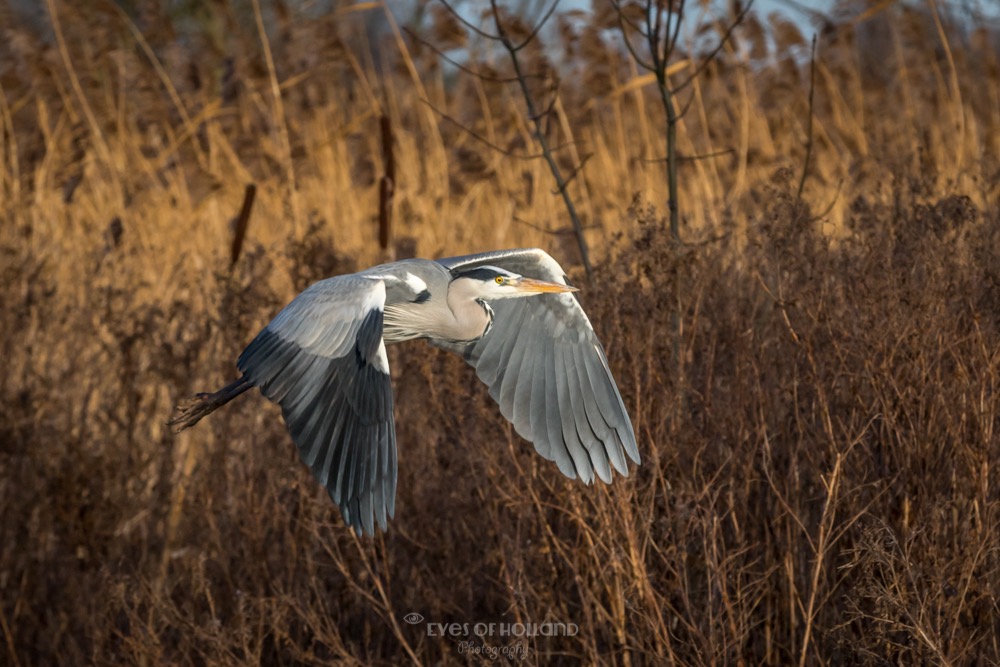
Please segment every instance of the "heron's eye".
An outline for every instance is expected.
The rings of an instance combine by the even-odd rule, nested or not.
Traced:
[[[505,281],[504,277],[498,275],[495,279],[496,284],[501,285],[505,282]]]

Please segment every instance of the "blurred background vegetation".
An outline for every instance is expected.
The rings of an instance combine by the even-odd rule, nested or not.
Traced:
[[[1000,422],[1000,25],[958,1],[842,2],[809,16],[818,40],[814,64],[802,22],[752,10],[707,62],[739,11],[690,4],[669,76],[676,85],[707,64],[677,99],[681,246],[668,238],[663,109],[654,82],[624,47],[618,14],[604,1],[561,7],[521,56],[544,112],[543,131],[579,212],[595,273],[586,281],[577,244],[504,52],[434,1],[389,10],[379,2],[0,2],[0,330],[7,349],[0,389],[0,653],[7,664],[454,664],[472,661],[454,642],[402,621],[412,611],[432,622],[577,623],[576,636],[523,638],[531,664],[996,664],[1000,659]],[[234,378],[236,356],[277,309],[313,280],[393,258],[439,256],[519,246],[542,246],[569,269],[602,339],[636,428],[643,464],[631,478],[589,488],[563,478],[512,431],[462,360],[413,342],[392,351],[401,472],[396,521],[376,540],[357,540],[299,459],[274,407],[251,395],[176,438],[164,426],[178,400]],[[392,233],[379,244],[380,182],[387,170],[384,126],[394,159]],[[231,260],[246,185],[257,186],[241,252]],[[529,3],[507,17],[521,34],[548,6]],[[461,17],[491,31],[489,15],[464,2]]]

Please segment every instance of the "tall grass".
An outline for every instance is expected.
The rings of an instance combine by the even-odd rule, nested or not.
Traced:
[[[178,399],[232,378],[235,356],[277,309],[312,280],[379,262],[377,213],[382,154],[378,117],[390,116],[396,150],[395,254],[431,257],[508,246],[544,246],[579,277],[574,241],[514,88],[457,72],[426,45],[405,35],[379,6],[341,7],[317,17],[269,3],[233,4],[170,13],[155,3],[137,3],[129,11],[50,0],[41,19],[0,3],[0,201],[0,285],[5,371],[0,377],[0,653],[9,664],[463,663],[473,660],[460,636],[431,636],[429,623],[575,623],[573,636],[469,636],[475,645],[523,646],[531,663],[700,664],[989,664],[1000,661],[1000,494],[997,486],[1000,361],[1000,59],[996,29],[960,27],[943,3],[835,16],[819,36],[810,173],[798,199],[809,115],[807,41],[789,23],[755,17],[695,83],[678,140],[683,161],[680,197],[686,252],[674,253],[664,227],[663,114],[651,89],[622,51],[605,14],[564,17],[530,67],[562,78],[547,128],[567,167],[589,157],[571,186],[595,253],[595,279],[581,292],[630,410],[644,461],[631,478],[589,488],[565,479],[518,438],[462,361],[415,342],[392,350],[401,473],[396,518],[386,535],[356,540],[298,458],[274,406],[251,394],[176,438],[163,426]],[[471,68],[498,79],[510,75],[503,59],[434,14],[414,31],[439,45],[463,45]],[[671,326],[676,280],[684,280],[685,411],[676,411]],[[258,185],[243,256],[229,269],[231,227],[248,182]]]

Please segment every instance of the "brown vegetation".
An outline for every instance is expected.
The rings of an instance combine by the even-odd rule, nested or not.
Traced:
[[[952,24],[943,2],[837,17],[823,27],[816,69],[813,144],[802,198],[809,106],[808,45],[791,24],[753,18],[694,84],[679,139],[681,164],[682,252],[665,233],[662,107],[619,45],[607,14],[560,16],[548,48],[530,52],[531,70],[562,77],[546,126],[566,174],[584,162],[570,186],[594,249],[595,277],[581,292],[630,409],[644,461],[630,479],[589,487],[565,479],[517,437],[462,361],[418,343],[393,351],[401,468],[396,520],[376,540],[357,540],[299,460],[275,407],[250,394],[176,438],[163,426],[180,398],[233,379],[235,356],[277,309],[310,281],[380,261],[378,216],[383,154],[379,118],[390,117],[395,146],[394,252],[428,257],[538,244],[572,267],[579,257],[546,166],[537,158],[519,93],[506,84],[457,72],[427,45],[402,32],[377,6],[306,17],[269,1],[240,13],[224,2],[171,15],[145,2],[133,13],[50,0],[39,17],[0,3],[0,290],[4,369],[0,382],[0,655],[6,664],[454,664],[474,661],[452,637],[428,636],[427,623],[576,623],[575,636],[484,637],[493,646],[524,644],[531,663],[698,664],[994,664],[1000,661],[1000,114],[998,33]],[[430,44],[467,50],[469,66],[496,79],[509,76],[508,65],[440,11],[419,32]],[[241,256],[229,269],[235,223],[247,183],[258,187]],[[683,387],[679,383],[671,336],[677,281],[681,281]]]

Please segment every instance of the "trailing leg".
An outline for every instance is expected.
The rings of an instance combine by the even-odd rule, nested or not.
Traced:
[[[248,390],[253,386],[245,376],[213,393],[197,393],[189,405],[178,408],[178,414],[166,423],[177,433],[193,426],[204,417]]]

